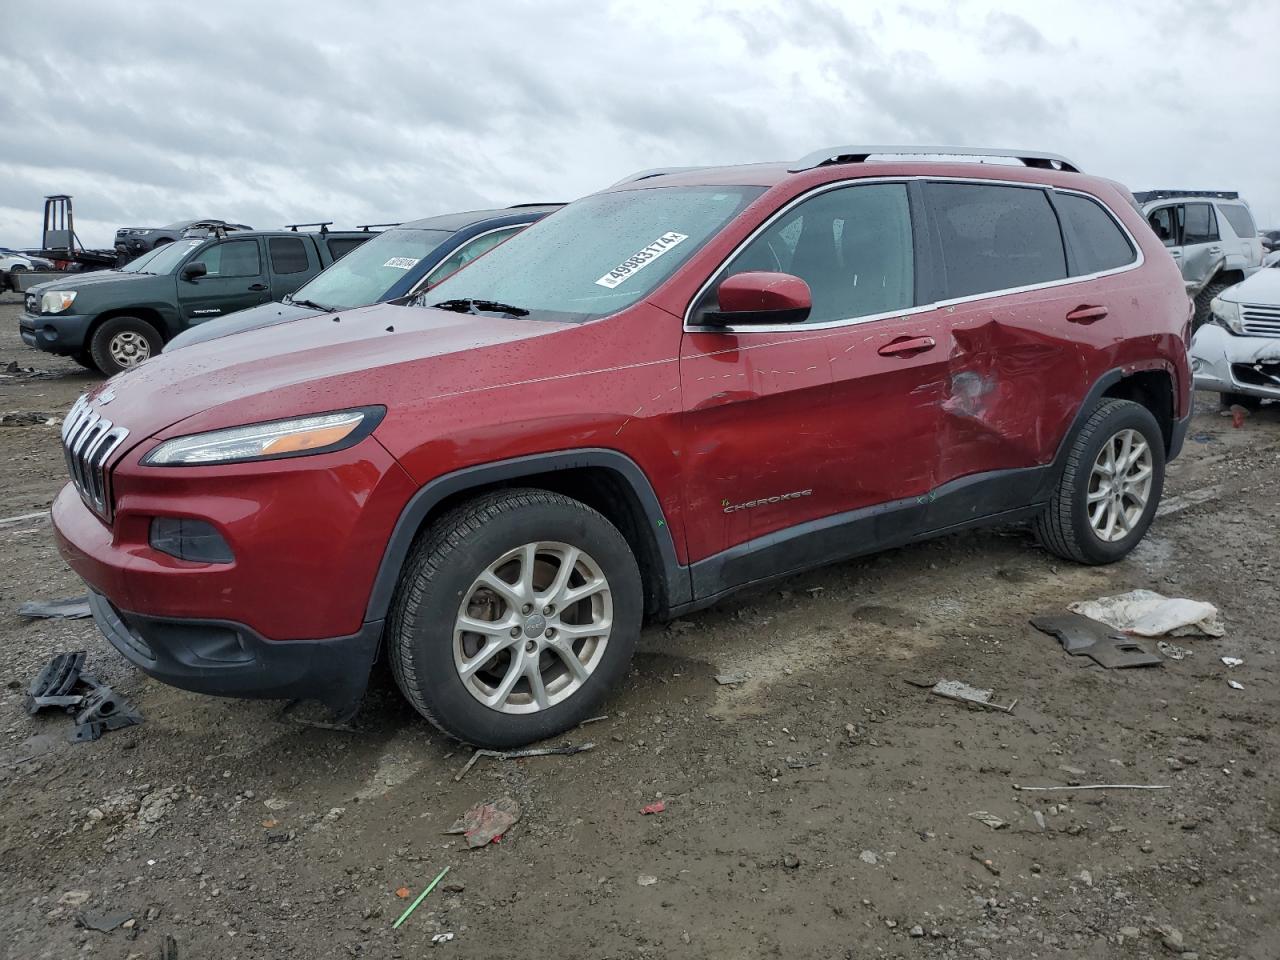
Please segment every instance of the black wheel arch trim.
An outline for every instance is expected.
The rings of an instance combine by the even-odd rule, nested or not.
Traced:
[[[691,582],[689,568],[679,563],[671,533],[659,500],[647,476],[637,463],[624,453],[606,448],[586,448],[581,450],[542,453],[467,467],[432,480],[418,490],[403,509],[390,536],[371,591],[365,617],[366,621],[380,621],[386,618],[405,562],[424,521],[433,509],[447,498],[468,490],[548,473],[585,468],[605,468],[620,476],[635,495],[650,525],[650,532],[657,547],[668,607],[681,607],[691,600]]]

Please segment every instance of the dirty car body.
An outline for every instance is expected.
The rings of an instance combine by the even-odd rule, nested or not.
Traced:
[[[1177,268],[1119,186],[1033,157],[1022,166],[932,160],[876,161],[841,148],[797,162],[643,175],[551,214],[412,303],[375,305],[290,331],[275,325],[157,357],[85,396],[63,430],[73,477],[52,508],[61,554],[89,585],[96,622],[121,653],[161,681],[217,695],[320,698],[339,710],[354,709],[381,643],[410,702],[452,736],[499,747],[546,736],[580,721],[624,668],[643,617],[667,618],[708,605],[738,589],[842,559],[976,525],[1042,517],[1062,501],[1063,480],[1100,414],[1138,416],[1149,464],[1177,455],[1190,413],[1189,307]],[[1159,484],[1132,535],[1096,545],[1087,563],[1118,559],[1142,536]]]

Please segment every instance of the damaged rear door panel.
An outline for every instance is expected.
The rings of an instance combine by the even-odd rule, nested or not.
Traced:
[[[989,490],[977,497],[971,489],[960,508],[944,496],[931,505],[927,525],[936,528],[1026,504],[1040,480],[1035,468],[1051,462],[1083,399],[1096,379],[1117,364],[1115,348],[1126,334],[1129,314],[1140,305],[1128,292],[1124,273],[1092,279],[1086,284],[1068,282],[1086,266],[1072,259],[1050,190],[1009,185],[930,182],[926,189],[944,286],[939,310],[949,327],[950,343],[940,403],[936,488],[967,477],[993,474]],[[1136,251],[1110,216],[1093,204],[1124,243],[1110,252],[1112,259],[1136,261]]]

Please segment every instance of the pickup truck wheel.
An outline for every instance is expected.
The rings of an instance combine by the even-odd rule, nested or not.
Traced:
[[[1046,549],[1063,558],[1092,566],[1121,560],[1137,545],[1150,525],[1162,493],[1165,465],[1163,433],[1151,412],[1139,404],[1127,400],[1111,399],[1101,401],[1072,440],[1066,465],[1044,513],[1035,522],[1036,535]]]
[[[138,318],[119,315],[108,320],[96,329],[92,337],[89,351],[96,367],[103,373],[110,376],[137,365],[150,357],[159,353],[163,345],[160,335],[152,325]]]
[[[584,721],[626,672],[640,629],[644,604],[639,569],[626,540],[606,518],[583,503],[545,490],[521,489],[495,492],[461,505],[432,525],[420,538],[401,577],[386,634],[389,659],[396,682],[413,707],[447,735],[484,747],[505,748],[551,737]]]
[[[71,355],[74,361],[83,367],[90,370],[97,371],[97,365],[89,352],[81,352]]]

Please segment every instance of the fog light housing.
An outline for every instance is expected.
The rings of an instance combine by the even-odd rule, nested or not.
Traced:
[[[235,561],[231,549],[219,532],[210,524],[205,521],[187,518],[154,517],[151,522],[149,534],[149,545],[154,549],[177,558],[193,562],[226,564]]]

